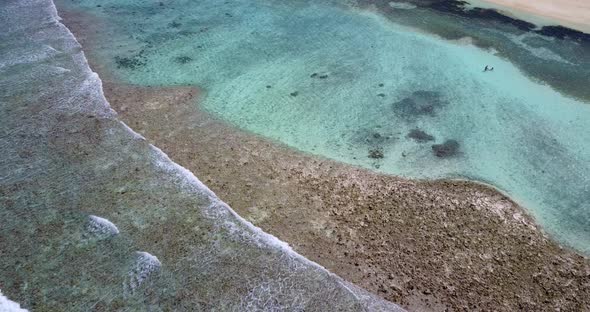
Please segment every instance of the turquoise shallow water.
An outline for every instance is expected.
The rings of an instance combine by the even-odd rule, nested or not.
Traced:
[[[59,19],[52,0],[0,0],[0,89],[0,312],[22,312],[17,303],[31,311],[403,311],[399,307],[347,282],[293,251],[288,245],[241,218],[191,173],[170,160],[167,156],[121,122],[104,97],[100,78],[90,68],[79,43]]]
[[[198,1],[155,2],[111,0],[107,1],[82,1],[73,5],[106,20],[112,33],[104,38],[103,50],[93,51],[123,79],[139,85],[200,85],[208,92],[202,104],[205,109],[242,128],[287,144],[297,149],[383,172],[414,178],[465,178],[492,184],[526,207],[553,237],[589,255],[590,251],[590,105],[587,100],[563,95],[550,86],[530,77],[537,72],[562,69],[573,72],[589,72],[590,55],[583,45],[510,29],[496,29],[485,50],[469,44],[468,40],[450,41],[410,28],[378,14],[321,1]],[[494,54],[494,39],[499,46],[510,43],[514,48],[501,56]],[[406,6],[396,12],[407,26],[413,8]],[[572,85],[588,87],[573,74]],[[482,72],[484,65],[494,66],[494,72]],[[465,29],[473,26],[463,19]]]

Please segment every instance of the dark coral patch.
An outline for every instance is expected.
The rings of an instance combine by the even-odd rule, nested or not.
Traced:
[[[314,73],[309,76],[312,78],[326,79],[330,76],[328,74],[324,73],[325,74]]]
[[[380,159],[384,158],[384,154],[382,150],[380,149],[371,149],[373,150],[369,150],[369,152],[368,157],[372,159]]]
[[[419,129],[413,129],[408,133],[407,137],[416,141],[416,142],[423,143],[430,141],[433,141],[435,138],[427,133]]]
[[[129,57],[125,57],[115,56],[115,62],[117,66],[117,68],[121,69],[121,68],[134,70],[135,69],[145,66],[147,64],[147,60],[140,52],[140,54],[133,56]]]
[[[393,108],[397,114],[401,117],[408,119],[425,116],[435,116],[438,110],[439,110],[447,104],[441,97],[439,92],[421,90],[413,92],[411,96],[403,99],[397,102],[393,103]]]
[[[174,21],[170,23],[169,22],[168,27],[175,28],[179,28],[182,24],[175,21]]]
[[[371,129],[362,129],[357,131],[353,134],[351,138],[351,142],[356,145],[363,145],[368,146],[372,148],[375,148],[386,145],[391,145],[395,143],[395,138],[388,134],[385,134],[375,130]]]
[[[575,30],[561,26],[557,25],[558,26],[545,26],[535,32],[543,35],[553,37],[564,40],[569,38],[570,39],[578,41],[590,42],[590,34],[585,33]]]
[[[435,156],[441,158],[447,158],[451,157],[456,156],[459,154],[459,147],[460,147],[459,143],[455,140],[451,139],[452,140],[447,140],[442,144],[438,144],[432,145],[432,150]]]
[[[175,62],[181,64],[185,64],[191,62],[193,59],[191,57],[185,56],[180,56],[175,58]]]

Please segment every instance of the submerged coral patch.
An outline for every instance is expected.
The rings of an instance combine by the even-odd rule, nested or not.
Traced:
[[[175,21],[168,24],[168,26],[172,28],[179,28],[182,24],[178,22]]]
[[[393,145],[396,141],[396,137],[394,137],[390,134],[382,129],[376,128],[378,129],[362,129],[355,132],[350,139],[352,144],[360,146],[368,146],[374,148],[386,145]]]
[[[432,150],[435,156],[441,158],[447,158],[451,157],[456,156],[459,154],[459,150],[460,144],[455,140],[453,139],[449,139],[451,140],[447,140],[444,142],[445,143],[432,145]]]
[[[435,138],[422,130],[415,128],[417,129],[412,129],[407,135],[407,137],[416,141],[417,142],[422,143],[430,141],[433,141]]]
[[[380,159],[384,158],[384,154],[382,149],[371,149],[370,151],[369,149],[368,157],[372,159]]]
[[[175,62],[179,64],[185,64],[191,62],[193,59],[191,57],[187,56],[179,56],[174,59]]]
[[[147,64],[147,58],[146,58],[141,55],[134,55],[136,56],[126,57],[115,56],[115,62],[117,66],[117,68],[122,69],[127,69],[134,70],[144,66]]]
[[[428,91],[421,90],[413,92],[410,97],[407,97],[392,104],[394,110],[397,115],[405,119],[414,119],[419,117],[428,116],[432,117],[436,115],[439,110],[447,104],[442,98],[441,93],[434,91]]]

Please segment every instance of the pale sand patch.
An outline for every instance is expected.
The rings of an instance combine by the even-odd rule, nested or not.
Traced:
[[[588,33],[590,33],[590,1],[586,0],[468,0],[473,6],[485,8],[493,8],[518,18],[532,22],[541,25],[553,25],[557,24]]]

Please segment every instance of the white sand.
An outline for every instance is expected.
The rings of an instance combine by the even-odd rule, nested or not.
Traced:
[[[590,0],[467,0],[474,6],[486,8],[493,8],[504,12],[518,18],[542,25],[553,25],[557,24],[589,33],[590,33]]]

